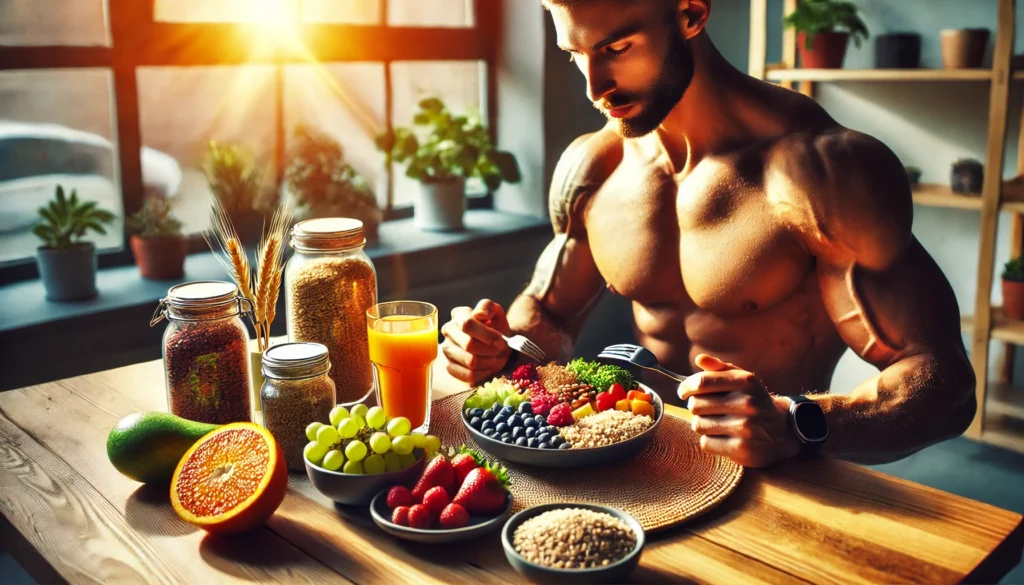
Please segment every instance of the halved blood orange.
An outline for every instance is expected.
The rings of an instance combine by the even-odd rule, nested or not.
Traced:
[[[288,476],[283,453],[271,434],[260,426],[250,423],[232,423],[220,427],[204,436],[185,453],[175,470],[171,485],[171,502],[176,512],[184,520],[212,533],[232,533],[244,531],[263,524],[281,504],[287,490]]]

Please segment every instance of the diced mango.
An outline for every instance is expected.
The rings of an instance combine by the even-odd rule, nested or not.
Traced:
[[[631,404],[632,401],[628,399],[622,399],[624,400],[617,401],[615,405],[615,409],[620,411],[631,412],[632,408]]]
[[[594,409],[590,403],[588,403],[578,408],[572,412],[573,416],[577,421],[589,415],[594,414]]]
[[[632,403],[632,414],[639,416],[648,416],[654,419],[655,417],[655,411],[652,404],[641,400],[634,400]]]
[[[627,393],[627,398],[631,400],[636,400],[643,401],[648,403],[652,403],[652,397],[644,391],[640,390],[632,390]]]

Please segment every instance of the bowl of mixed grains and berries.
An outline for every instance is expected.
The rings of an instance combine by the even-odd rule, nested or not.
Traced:
[[[476,388],[463,404],[462,419],[467,430],[481,448],[494,456],[510,462],[542,467],[567,468],[599,465],[630,458],[642,451],[653,437],[663,415],[663,403],[654,391],[635,380],[629,370],[578,358],[564,365],[555,363],[539,366],[528,364],[516,368],[511,375],[494,378]]]

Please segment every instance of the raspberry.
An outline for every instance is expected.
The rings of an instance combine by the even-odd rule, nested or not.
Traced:
[[[558,398],[546,392],[531,392],[531,404],[532,410],[535,415],[547,415],[551,409],[560,402]]]
[[[569,425],[575,422],[570,405],[565,403],[560,403],[552,407],[547,417],[548,424],[556,427]]]
[[[512,380],[517,381],[534,381],[538,380],[538,375],[536,365],[531,363],[527,363],[519,366],[512,372]]]

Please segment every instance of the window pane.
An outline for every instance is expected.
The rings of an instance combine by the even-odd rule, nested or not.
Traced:
[[[388,7],[388,24],[396,26],[474,27],[473,0],[389,0]]]
[[[0,0],[0,45],[59,45],[82,46],[109,46],[105,0]]]
[[[373,25],[381,24],[381,0],[301,0],[302,17],[305,22],[316,23],[335,23]]]
[[[419,102],[426,97],[440,97],[451,112],[478,116],[486,123],[487,118],[482,97],[484,93],[485,65],[483,61],[417,61],[413,62],[396,62],[392,64],[393,104],[393,124],[397,127],[410,127]],[[404,166],[395,168],[395,206],[411,204],[417,188],[416,182],[404,175]],[[473,192],[481,187],[477,184],[469,184],[466,189]]]
[[[174,204],[174,212],[184,223],[186,233],[195,233],[208,228],[211,196],[201,165],[209,141],[214,140],[223,144],[238,144],[252,151],[269,172],[265,197],[272,196],[274,174],[272,162],[276,143],[275,121],[277,102],[275,90],[277,79],[275,66],[143,67],[138,68],[138,85],[142,145],[168,154],[181,168],[180,188]]]
[[[74,188],[81,200],[94,201],[119,216],[116,223],[108,227],[107,236],[90,233],[86,238],[102,249],[119,248],[122,244],[123,210],[115,162],[118,153],[112,143],[111,102],[112,75],[105,69],[0,71],[0,262],[32,257],[40,241],[30,232],[37,221],[37,209],[53,198],[57,186],[62,185],[68,192]]]
[[[290,20],[294,18],[296,7],[295,0],[156,0],[154,7],[154,19],[158,21],[187,22],[275,22],[283,19]]]
[[[335,138],[343,147],[345,159],[367,182],[374,191],[382,208],[386,199],[386,174],[384,170],[383,155],[375,148],[374,137],[383,130],[385,115],[384,67],[382,63],[332,63],[321,66],[303,65],[287,66],[285,72],[285,125],[290,146],[297,124],[304,124]]]

